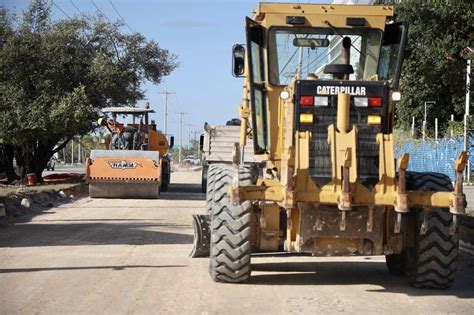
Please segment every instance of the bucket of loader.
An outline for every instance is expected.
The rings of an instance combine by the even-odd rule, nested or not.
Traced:
[[[107,150],[92,150],[89,158],[86,163],[86,177],[89,184],[89,194],[91,198],[128,198],[149,199],[158,198],[161,181],[161,173],[160,156],[158,151]]]

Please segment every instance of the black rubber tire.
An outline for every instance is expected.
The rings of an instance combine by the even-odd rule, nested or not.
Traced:
[[[207,187],[208,175],[209,165],[204,165],[203,163],[202,170],[202,174],[201,187],[201,191],[202,193],[206,193],[207,191]]]
[[[206,206],[207,214],[212,217],[212,210],[214,202],[213,197],[214,199],[215,174],[220,170],[220,164],[210,164],[207,171],[207,175],[206,200]]]
[[[227,193],[228,186],[231,184],[234,171],[233,167],[228,165],[222,165],[216,174],[215,180],[213,213],[211,223],[210,275],[212,279],[217,282],[241,283],[249,280],[251,272],[251,209],[252,205],[250,201],[246,201],[236,206],[231,203]],[[251,171],[245,168],[240,171],[240,185],[251,185],[253,182]]]
[[[420,232],[424,216],[422,209],[410,209],[413,216],[415,235],[415,248],[407,248],[401,255],[389,255],[397,257],[387,257],[387,266],[393,271],[407,274],[412,285],[419,288],[446,289],[452,286],[454,281],[457,268],[458,250],[458,233],[457,229],[454,235],[450,235],[450,228],[453,217],[448,208],[431,208],[428,215],[428,228],[426,234],[421,235]],[[407,189],[413,191],[452,191],[453,189],[450,178],[444,174],[407,172]]]
[[[396,254],[386,255],[386,264],[391,274],[399,276],[400,275],[404,275],[406,270],[405,259],[405,254],[404,252],[401,254]]]
[[[164,162],[163,160],[162,168],[163,166],[162,173],[162,180],[160,188],[160,192],[165,192],[169,189],[168,188],[170,181],[170,166],[169,162]]]

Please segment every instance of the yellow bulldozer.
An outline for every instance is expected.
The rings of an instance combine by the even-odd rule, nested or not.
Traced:
[[[448,288],[454,282],[458,252],[458,216],[464,214],[466,203],[462,188],[462,175],[468,155],[461,153],[455,163],[456,180],[454,186],[448,176],[435,173],[408,172],[409,155],[405,154],[396,161],[394,153],[393,121],[395,109],[400,99],[399,82],[408,27],[404,22],[394,22],[394,7],[386,5],[352,5],[277,3],[261,3],[252,18],[246,18],[246,44],[233,46],[233,75],[244,79],[243,99],[239,109],[241,124],[240,142],[235,145],[231,164],[213,164],[208,171],[207,190],[208,215],[194,215],[195,239],[192,257],[210,255],[210,275],[215,282],[245,282],[251,277],[251,252],[271,252],[308,253],[317,256],[385,255],[388,269],[392,274],[405,275],[415,287]],[[252,137],[254,154],[263,162],[244,166],[245,146],[248,134]]]
[[[153,109],[147,108],[123,107],[110,107],[100,110],[106,115],[111,115],[111,118],[106,116],[99,118],[98,124],[107,128],[110,133],[105,139],[105,150],[92,150],[90,156],[86,162],[86,178],[89,184],[89,194],[91,198],[158,198],[161,191],[167,191],[171,174],[169,150],[173,147],[174,139],[171,135],[169,143],[166,136],[157,130],[154,122],[149,123],[149,113],[155,113]],[[125,119],[131,116],[131,123],[125,125],[117,121],[117,116],[121,116]]]

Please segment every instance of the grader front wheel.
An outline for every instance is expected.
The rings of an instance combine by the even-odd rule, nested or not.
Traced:
[[[230,282],[234,283],[245,282],[250,278],[251,268],[251,263],[250,259],[251,251],[250,235],[251,231],[251,203],[246,201],[238,205],[233,205],[228,196],[227,191],[228,187],[231,183],[235,171],[233,166],[221,165],[216,173],[215,180],[212,216],[211,225],[210,275],[215,282]],[[239,176],[241,185],[247,185],[252,184],[252,176],[250,171],[246,169],[241,169]]]
[[[425,234],[421,234],[421,229],[425,216],[423,209],[412,209],[413,220],[415,226],[411,229],[415,233],[415,242],[414,247],[405,249],[404,252],[398,255],[389,255],[386,257],[387,265],[391,273],[396,274],[407,274],[410,278],[411,284],[416,287],[424,288],[447,289],[453,284],[457,267],[458,251],[458,231],[450,236],[450,227],[453,217],[448,208],[431,208],[427,216],[428,227]],[[446,175],[435,173],[423,173],[407,172],[407,189],[414,191],[452,191],[453,189],[450,179]]]

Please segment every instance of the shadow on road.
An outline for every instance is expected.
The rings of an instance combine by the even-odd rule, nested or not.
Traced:
[[[205,194],[201,190],[201,184],[173,183],[169,185],[167,192],[162,192],[159,197],[159,199],[168,200],[205,200]]]
[[[151,223],[76,223],[67,222],[63,224],[44,224],[40,223],[30,224],[19,224],[0,229],[0,247],[20,247],[43,246],[97,245],[139,245],[162,244],[191,244],[193,239],[192,235],[156,230],[161,228],[176,229],[191,229],[190,225]]]
[[[176,268],[187,267],[187,265],[118,265],[116,266],[94,266],[72,267],[56,267],[34,268],[16,268],[0,269],[0,274],[5,273],[16,273],[33,272],[64,271],[87,270],[93,270],[108,269],[120,271],[128,269],[143,268]]]
[[[465,299],[474,297],[474,264],[467,263],[462,261],[457,273],[457,279],[452,288],[448,290],[438,290],[418,289],[409,286],[408,281],[405,277],[391,275],[386,267],[385,262],[376,261],[371,261],[363,262],[359,261],[343,262],[317,262],[296,262],[256,263],[252,263],[252,270],[260,273],[252,275],[250,282],[256,285],[356,285],[365,284],[381,286],[383,288],[367,290],[369,292],[379,292],[402,293],[412,296],[426,296],[451,295]]]

